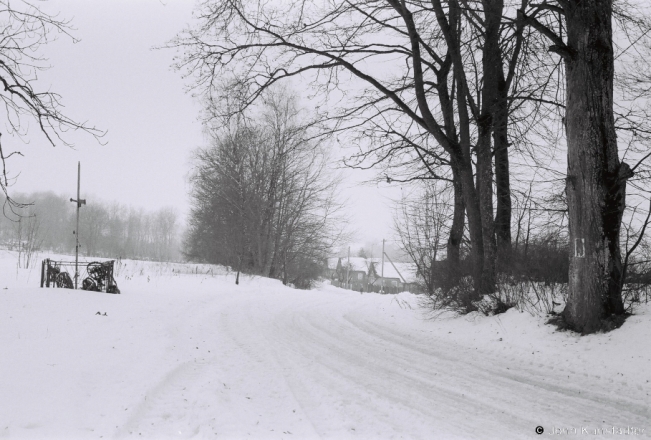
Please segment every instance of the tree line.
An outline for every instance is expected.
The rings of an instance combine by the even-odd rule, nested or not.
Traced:
[[[179,248],[180,242],[180,227],[178,214],[173,208],[167,207],[151,212],[126,206],[116,203],[89,201],[87,205],[82,206],[80,213],[79,231],[80,255],[91,257],[126,258],[166,261],[178,261],[181,256]],[[13,213],[8,210],[9,202],[2,200],[6,215],[0,216],[0,242],[5,247],[34,255],[39,252],[51,252],[73,255],[75,250],[76,206],[66,197],[49,192],[21,195],[14,195],[15,200],[30,201],[19,209],[14,207]]]
[[[476,310],[476,301],[496,290],[497,274],[511,272],[515,261],[513,235],[524,232],[514,226],[514,202],[528,205],[527,211],[537,210],[528,232],[550,222],[563,225],[561,238],[568,257],[568,300],[562,316],[568,327],[587,334],[603,327],[605,320],[624,314],[622,294],[626,274],[621,240],[624,234],[642,237],[643,226],[630,218],[647,214],[639,199],[648,199],[646,148],[648,139],[649,21],[640,7],[622,0],[565,0],[504,2],[500,0],[375,0],[323,3],[310,0],[286,3],[249,4],[233,0],[203,0],[197,9],[198,25],[178,35],[168,46],[179,50],[176,66],[197,79],[193,87],[225,117],[240,114],[263,97],[266,90],[285,80],[300,79],[311,86],[312,101],[329,133],[358,149],[348,159],[349,166],[382,169],[387,182],[442,181],[451,195],[444,252],[436,253],[445,259],[452,284],[461,280],[466,266],[474,284],[457,297],[459,309]],[[235,92],[240,98],[237,105],[224,105]],[[528,183],[535,197],[518,197],[526,192]],[[638,198],[627,212],[627,199]],[[526,215],[517,219],[521,227]]]

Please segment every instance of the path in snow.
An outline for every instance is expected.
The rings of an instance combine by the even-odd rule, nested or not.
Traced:
[[[648,385],[596,375],[548,355],[543,358],[518,351],[507,352],[450,339],[420,317],[420,313],[400,305],[389,295],[346,293],[332,289],[321,292],[293,291],[272,282],[254,280],[237,287],[223,282],[183,290],[187,282],[165,282],[166,288],[135,291],[124,287],[125,295],[105,297],[101,294],[49,292],[50,307],[60,308],[50,315],[41,290],[28,290],[18,298],[7,293],[2,297],[4,313],[22,317],[16,301],[27,301],[32,318],[14,321],[2,345],[18,351],[2,361],[3,377],[11,376],[17,386],[0,388],[0,437],[139,438],[380,438],[506,439],[539,438],[534,431],[539,424],[547,430],[584,428],[627,427],[646,428],[641,437],[649,437],[651,415]],[[34,334],[27,346],[11,337],[22,322]],[[63,326],[60,313],[84,313],[77,326]],[[85,349],[66,345],[67,331],[86,333],[74,336]],[[47,358],[34,353],[50,343],[57,348]],[[54,341],[36,337],[45,326],[54,334]],[[38,362],[66,365],[53,376],[56,367],[41,367]],[[89,316],[98,307],[108,311],[108,317]],[[72,401],[57,400],[57,393],[71,393]],[[71,357],[83,355],[83,362],[69,362]],[[62,382],[79,389],[62,391]],[[558,357],[573,355],[559,348]],[[58,407],[37,403],[42,399]],[[66,301],[76,305],[66,310]]]

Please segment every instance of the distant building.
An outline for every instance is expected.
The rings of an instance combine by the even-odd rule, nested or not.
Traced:
[[[337,272],[339,261],[339,257],[330,257],[325,260],[325,266],[323,276],[327,279],[332,281],[336,279]]]
[[[382,260],[378,258],[349,257],[340,257],[336,258],[328,258],[324,268],[324,277],[330,280],[333,285],[352,290],[363,292],[371,291],[375,292],[396,293],[404,291],[419,293],[423,291],[422,283],[418,276],[416,266],[412,263],[391,263],[387,258],[384,262],[384,267],[382,271]]]
[[[337,270],[339,283],[339,287],[343,287],[348,289],[362,292],[367,290],[366,287],[368,283],[368,271],[369,271],[367,259],[360,257],[353,257],[349,258],[340,258]]]
[[[408,291],[414,293],[421,293],[423,290],[422,285],[422,281],[418,275],[417,266],[412,263],[395,262],[385,259],[383,268],[381,259],[377,258],[373,260],[371,270],[369,273],[369,279],[370,285],[369,290],[376,291],[382,290],[388,293],[396,293],[404,291]]]

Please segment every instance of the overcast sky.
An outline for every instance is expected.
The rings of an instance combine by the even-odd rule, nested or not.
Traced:
[[[174,52],[170,50],[151,50],[155,46],[163,44],[192,21],[193,0],[49,0],[43,8],[51,13],[60,12],[60,17],[71,18],[80,42],[73,44],[65,35],[42,49],[53,68],[39,74],[39,86],[61,94],[66,114],[74,119],[88,122],[108,132],[100,144],[90,135],[73,134],[67,137],[75,142],[75,150],[61,145],[53,149],[42,137],[34,135],[35,127],[31,127],[29,145],[15,144],[6,150],[20,149],[26,157],[13,159],[9,162],[10,172],[21,175],[9,191],[24,192],[51,190],[67,196],[75,196],[77,160],[82,162],[82,198],[114,201],[151,210],[174,205],[182,216],[186,216],[189,204],[187,177],[190,166],[191,151],[204,144],[201,125],[197,119],[201,106],[184,90],[185,82],[170,66]],[[397,197],[400,193],[397,187],[390,190],[359,186],[360,181],[372,178],[370,173],[348,172],[343,192],[349,200],[348,211],[352,226],[360,231],[356,241],[380,241],[391,234],[391,215],[388,197]]]

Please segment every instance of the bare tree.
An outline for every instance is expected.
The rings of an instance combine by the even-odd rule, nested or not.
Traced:
[[[423,181],[412,194],[402,197],[398,204],[394,219],[394,228],[400,240],[402,249],[416,265],[418,273],[423,280],[428,293],[432,295],[436,293],[436,288],[442,288],[444,292],[450,289],[458,277],[459,266],[451,264],[451,260],[447,259],[447,239],[453,219],[453,191],[450,182],[436,181]],[[442,265],[445,259],[448,265]],[[458,304],[456,308],[460,308],[463,304]]]
[[[299,111],[291,97],[281,90],[267,92],[264,103],[255,119],[241,118],[232,122],[228,132],[222,128],[213,131],[213,144],[210,148],[197,151],[195,172],[192,178],[193,188],[193,207],[190,219],[190,230],[186,244],[188,256],[235,267],[240,270],[278,278],[287,283],[303,285],[320,274],[316,272],[338,234],[333,222],[338,204],[335,199],[336,182],[327,170],[327,158],[322,143],[310,141],[310,128],[300,123]]]
[[[41,219],[31,210],[26,215],[20,217],[14,222],[15,236],[15,247],[17,250],[18,268],[28,268],[33,267],[43,242],[41,227]]]
[[[96,203],[89,203],[80,222],[79,232],[78,230],[80,246],[84,248],[85,256],[96,256],[100,255],[100,250],[105,237],[108,231],[108,220],[109,216],[107,210],[102,204]]]
[[[557,0],[534,3],[524,0],[511,7],[499,1],[434,0],[430,2],[379,0],[322,4],[317,2],[249,4],[233,0],[218,2],[207,0],[200,4],[198,28],[184,33],[169,45],[184,50],[176,65],[198,80],[193,86],[214,102],[224,101],[232,89],[224,86],[222,78],[236,79],[243,97],[241,107],[223,107],[226,113],[234,114],[256,101],[266,88],[286,78],[301,77],[311,81],[335,133],[357,130],[360,150],[377,152],[370,164],[406,165],[396,180],[449,179],[455,183],[455,207],[465,210],[474,265],[475,291],[467,303],[492,289],[497,240],[507,249],[506,217],[510,217],[510,202],[502,194],[510,193],[509,157],[501,157],[514,139],[522,141],[522,148],[530,148],[535,167],[542,161],[533,141],[538,133],[562,122],[568,138],[557,132],[557,140],[568,144],[567,198],[572,256],[570,267],[570,298],[564,316],[573,328],[587,333],[595,330],[603,318],[622,313],[621,297],[622,269],[619,243],[627,182],[637,170],[618,159],[616,130],[649,134],[640,113],[623,104],[615,109],[613,32],[612,19],[622,23],[620,29],[630,42],[617,56],[636,49],[649,31],[646,21],[626,11],[626,2],[620,1],[614,11],[612,0]],[[497,192],[497,216],[493,219],[493,159]],[[450,239],[464,227],[461,221],[452,224]],[[647,69],[642,68],[628,79],[633,85]],[[554,116],[550,124],[537,124],[548,115]],[[646,100],[648,87],[644,84],[639,96]],[[331,104],[330,98],[339,104],[334,111]],[[638,37],[629,32],[639,28]]]
[[[184,55],[176,65],[198,74],[197,88],[202,88],[213,102],[227,101],[234,88],[219,83],[220,76],[236,80],[243,95],[241,107],[223,107],[228,114],[241,111],[261,96],[267,88],[280,80],[312,72],[318,77],[314,84],[317,92],[326,91],[325,97],[342,94],[348,105],[332,117],[335,132],[358,127],[390,124],[415,152],[427,168],[431,159],[451,166],[463,202],[455,205],[464,208],[468,217],[475,266],[476,296],[481,290],[492,290],[492,262],[486,266],[488,271],[484,274],[484,250],[479,200],[474,181],[471,153],[471,119],[468,107],[473,104],[464,70],[460,42],[462,11],[457,2],[447,13],[440,1],[410,5],[389,0],[365,2],[360,4],[340,3],[324,9],[312,2],[279,6],[266,5],[264,11],[236,1],[215,2],[207,0],[201,4],[199,14],[202,24],[180,36],[170,45],[184,49]],[[425,133],[433,138],[444,153],[420,150],[418,145],[409,141],[414,131]],[[353,93],[346,100],[346,94],[352,90],[340,77],[357,78],[365,87],[361,94]],[[374,66],[393,57],[405,58],[406,63],[392,63],[396,71],[379,72]],[[439,99],[431,102],[427,95],[437,91]],[[455,105],[460,117],[455,118]],[[434,22],[440,26],[432,31]],[[411,6],[419,12],[413,14]]]
[[[163,208],[155,213],[155,222],[154,226],[156,239],[155,244],[155,250],[156,260],[161,261],[169,261],[175,259],[174,251],[176,247],[177,230],[178,226],[177,221],[178,216],[176,210],[173,208],[169,207],[167,208]]]
[[[99,130],[82,122],[78,122],[65,115],[62,111],[61,97],[54,92],[47,90],[40,91],[34,87],[38,74],[49,67],[46,60],[41,53],[42,46],[50,42],[59,35],[64,35],[76,41],[71,34],[71,22],[49,14],[31,2],[23,0],[8,1],[2,0],[0,4],[0,85],[0,100],[6,125],[9,142],[16,136],[21,137],[30,136],[28,123],[32,120],[51,145],[61,144],[71,145],[60,136],[68,130],[81,130],[89,133],[98,138],[104,134]],[[23,155],[19,150],[8,152],[6,148],[7,138],[0,138],[0,187],[6,197],[6,203],[10,208],[24,206],[8,196],[7,188],[12,180],[7,167],[7,160],[14,155]]]
[[[348,164],[355,167],[385,167],[387,181],[409,181],[425,179],[449,179],[454,183],[455,215],[448,239],[448,258],[457,262],[464,228],[468,228],[474,265],[475,292],[468,302],[494,289],[496,260],[507,262],[511,243],[511,198],[509,162],[509,115],[516,115],[522,121],[518,136],[529,133],[525,126],[532,123],[526,103],[546,101],[547,88],[541,82],[546,78],[529,65],[518,62],[522,54],[537,49],[530,41],[533,35],[517,17],[515,8],[500,1],[436,0],[430,2],[381,0],[358,2],[335,2],[325,6],[317,2],[255,5],[232,1],[206,1],[199,7],[200,26],[182,34],[169,45],[184,51],[175,64],[197,79],[194,88],[214,102],[226,102],[233,88],[221,78],[235,79],[243,92],[242,107],[251,106],[269,86],[288,78],[299,77],[310,80],[326,120],[332,123],[331,130],[343,136],[349,132],[360,151]],[[225,105],[222,112],[233,114],[243,109]]]

